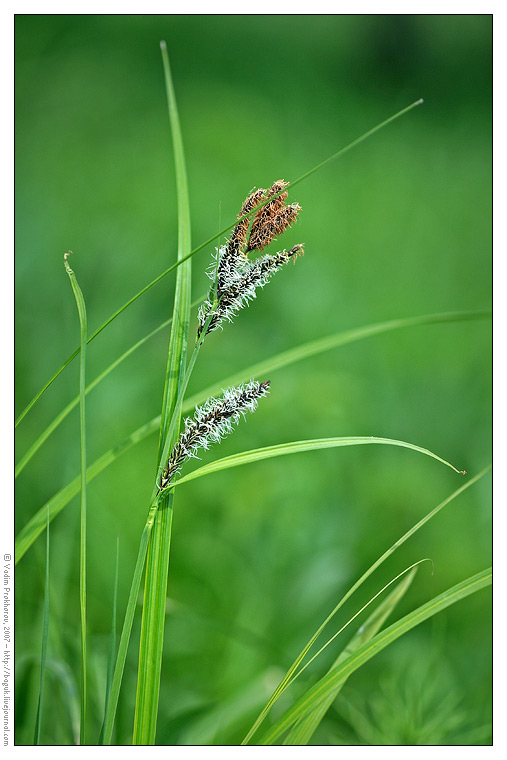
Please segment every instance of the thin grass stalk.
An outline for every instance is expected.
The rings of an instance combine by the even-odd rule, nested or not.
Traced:
[[[46,526],[46,554],[45,583],[43,605],[43,622],[41,648],[40,677],[38,702],[35,725],[34,736],[34,745],[40,745],[40,738],[43,696],[45,679],[48,635],[49,629],[50,580],[49,574],[50,570],[49,560],[50,556],[49,521],[49,507],[46,514],[47,523]]]
[[[328,674],[360,646],[370,640],[381,628],[387,618],[394,610],[410,586],[417,571],[417,567],[413,567],[383,601],[376,607],[335,660],[329,669]],[[297,721],[284,741],[283,745],[306,745],[311,738],[326,713],[338,695],[346,681],[345,679],[336,685],[334,691],[313,710]]]
[[[105,716],[109,699],[114,672],[116,656],[117,632],[117,605],[118,591],[119,569],[119,536],[117,536],[116,547],[115,570],[113,593],[111,628],[107,666],[105,698],[104,707],[104,717],[99,739],[99,745],[103,745],[103,740],[105,720]]]
[[[79,393],[49,424],[46,428],[31,446],[19,461],[15,468],[15,478],[17,478],[24,468],[39,449],[69,414],[79,403]],[[85,392],[87,395],[105,379],[108,375],[137,350],[166,327],[172,323],[172,317],[163,322],[130,347],[107,367],[91,382],[87,386]],[[206,296],[205,294],[192,302],[191,308],[193,308],[202,302]]]
[[[339,628],[337,632],[332,635],[319,649],[292,677],[287,684],[287,689],[300,676],[345,629],[358,617],[380,596],[393,584],[405,575],[416,569],[424,562],[431,562],[430,558],[425,558],[414,563],[405,569],[393,578],[386,584],[358,610]]]
[[[148,284],[111,315],[89,338],[87,342],[91,342],[116,318],[133,303],[172,271],[187,261],[197,253],[224,235],[241,220],[236,220],[182,257],[178,256],[178,260]],[[331,162],[339,158],[386,126],[407,113],[424,101],[421,98],[361,135],[346,146],[312,168],[294,181],[287,184],[287,189],[296,185],[305,180]],[[73,360],[79,353],[80,349],[78,347],[31,400],[16,419],[15,427],[17,427],[29,411],[61,373]],[[247,214],[243,218],[251,217],[257,209]],[[262,203],[258,208],[266,204]]]
[[[479,473],[459,488],[427,514],[403,535],[370,566],[346,593],[319,627],[296,658],[280,683],[275,690],[242,742],[242,745],[248,744],[255,735],[275,702],[284,691],[307,654],[326,626],[344,604],[378,567],[384,562],[405,542],[439,512],[462,493],[483,477],[491,469],[490,464]]]
[[[80,532],[80,568],[79,587],[81,631],[81,699],[80,734],[80,744],[85,746],[86,740],[87,686],[87,643],[86,598],[87,594],[86,583],[86,552],[87,522],[86,487],[86,429],[85,406],[86,372],[87,317],[84,298],[74,273],[67,261],[70,252],[64,255],[64,264],[71,283],[79,316],[81,341],[80,346],[80,368],[79,377],[80,399],[80,431],[81,489]]]
[[[159,502],[157,498],[150,506],[146,523],[141,536],[140,544],[127,604],[116,660],[111,687],[105,713],[103,743],[108,746],[111,742],[112,734],[128,647],[144,569],[150,536],[152,530],[156,512],[159,506]]]
[[[107,451],[88,467],[86,476],[88,484],[121,455],[159,429],[160,423],[160,416],[142,426],[123,441]],[[36,513],[20,532],[15,541],[15,563],[17,564],[45,528],[45,520],[46,504],[36,512]],[[50,514],[50,522],[65,508],[80,491],[81,479],[79,474],[69,483],[52,496],[47,503]]]
[[[112,610],[111,629],[107,671],[106,690],[106,698],[105,702],[107,703],[109,697],[114,669],[115,656],[116,652],[117,626],[117,605],[118,593],[119,571],[119,537],[118,535],[116,543],[115,572],[113,594]]]

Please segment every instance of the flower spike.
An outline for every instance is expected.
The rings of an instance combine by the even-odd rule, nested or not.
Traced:
[[[281,234],[297,220],[301,207],[297,203],[285,205],[288,194],[285,190],[289,183],[279,179],[267,190],[260,188],[252,192],[243,203],[237,224],[228,242],[216,250],[216,256],[207,273],[213,283],[207,298],[200,308],[198,314],[199,323],[197,336],[198,340],[203,332],[207,334],[222,326],[224,320],[231,321],[235,314],[255,297],[257,287],[264,287],[272,276],[285,263],[303,253],[303,247],[300,243],[289,251],[282,251],[272,255],[265,255],[252,262],[247,255],[252,251],[262,251],[276,236]],[[260,206],[255,214],[249,232],[250,220],[241,218],[255,209]]]
[[[232,432],[233,428],[248,411],[252,413],[257,409],[258,400],[269,393],[270,380],[260,383],[252,379],[248,384],[230,388],[224,391],[223,398],[219,399],[211,397],[200,407],[196,407],[194,418],[186,418],[185,423],[185,429],[175,446],[163,471],[160,480],[159,487],[161,491],[168,487],[173,477],[180,472],[182,465],[190,458],[198,458],[196,452],[200,449],[208,450],[210,444],[220,442],[222,438]]]

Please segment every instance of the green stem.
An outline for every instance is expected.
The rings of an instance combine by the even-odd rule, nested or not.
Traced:
[[[87,521],[86,488],[86,435],[85,404],[86,382],[85,371],[86,363],[87,325],[86,309],[83,295],[73,271],[67,261],[70,251],[64,255],[64,264],[71,283],[79,315],[81,340],[80,347],[80,367],[79,378],[80,400],[80,426],[81,492],[80,529],[80,563],[79,586],[81,629],[81,659],[82,663],[81,676],[81,709],[80,732],[80,744],[84,746],[86,735],[87,679],[87,652],[86,631],[87,627],[86,614],[86,551]]]
[[[185,360],[187,349],[189,327],[191,280],[191,239],[188,188],[182,137],[166,45],[162,42],[161,47],[170,124],[173,142],[178,203],[178,264],[186,261],[185,266],[178,268],[173,311],[173,320],[170,338],[161,416],[157,476],[157,480],[178,435],[184,394],[191,370],[185,371]],[[159,497],[159,507],[155,512],[153,529],[148,548],[143,608],[133,740],[134,745],[150,745],[155,743],[164,632],[167,581],[171,538],[173,497],[168,494],[164,494]],[[195,348],[191,364],[193,368],[199,347]]]
[[[133,621],[140,589],[149,541],[159,503],[159,499],[155,499],[150,506],[146,523],[141,536],[140,544],[126,610],[113,677],[105,714],[103,744],[110,745],[118,702],[120,690]]]

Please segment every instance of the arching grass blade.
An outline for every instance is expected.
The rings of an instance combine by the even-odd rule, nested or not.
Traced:
[[[144,287],[108,318],[89,338],[87,342],[91,341],[96,337],[115,319],[126,309],[172,271],[187,261],[197,253],[221,237],[236,225],[238,220],[236,220],[183,256],[179,256],[177,261]],[[403,109],[366,132],[352,142],[306,172],[293,182],[288,184],[287,187],[293,187],[309,177],[314,173],[346,153],[377,132],[400,117],[404,115],[424,101],[420,99],[409,106]],[[80,349],[76,349],[43,387],[39,391],[27,405],[16,420],[16,427],[59,375],[71,362],[78,354]],[[256,211],[251,211],[246,217],[253,215]]]
[[[301,360],[325,351],[378,334],[405,327],[436,323],[442,323],[490,318],[492,313],[484,310],[475,312],[454,312],[425,315],[373,324],[318,339],[278,354],[265,361],[253,365],[219,381],[189,398],[183,403],[182,412],[186,413],[222,388],[238,384],[252,377],[265,375]],[[122,442],[106,452],[88,468],[87,483],[123,453],[159,429],[161,416],[157,416],[132,433]],[[16,540],[16,563],[40,534],[44,529],[45,521],[45,505],[31,519],[21,531]],[[54,518],[78,491],[80,478],[74,480],[50,499],[50,521]]]
[[[405,533],[374,562],[349,589],[322,623],[296,658],[249,731],[241,744],[248,744],[255,735],[273,705],[292,680],[299,667],[318,638],[327,625],[345,603],[373,573],[384,562],[404,543],[447,505],[482,478],[490,469],[491,464],[460,487],[428,513]]]
[[[309,342],[285,351],[233,374],[200,391],[185,401],[182,411],[187,412],[223,388],[237,385],[253,377],[263,376],[281,368],[330,350],[365,338],[403,328],[424,325],[486,319],[491,317],[491,312],[486,310],[439,313],[386,321],[332,334]],[[76,396],[54,419],[32,445],[18,463],[15,470],[15,477],[17,477],[37,451],[45,442],[51,434],[79,402],[79,396]],[[148,340],[172,322],[172,318],[163,323],[132,346],[102,372],[86,389],[86,395],[101,382],[105,377]],[[192,302],[192,307],[202,302],[206,294]]]
[[[171,484],[168,488],[173,488],[191,480],[223,470],[275,457],[315,450],[339,447],[361,445],[390,445],[410,449],[430,457],[446,465],[459,474],[466,474],[431,451],[407,442],[387,438],[356,436],[358,437],[340,437],[320,439],[313,439],[280,444],[239,453],[212,462],[197,469]]]

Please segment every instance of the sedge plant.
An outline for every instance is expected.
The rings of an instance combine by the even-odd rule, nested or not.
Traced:
[[[153,486],[117,647],[116,642],[116,602],[118,578],[118,558],[116,566],[114,611],[107,674],[104,715],[100,743],[111,744],[138,599],[143,590],[132,744],[150,745],[156,742],[173,514],[179,486],[188,481],[237,466],[305,451],[374,444],[402,447],[431,457],[458,473],[466,474],[430,450],[408,442],[381,437],[330,437],[277,444],[218,459],[182,475],[186,462],[221,441],[272,389],[267,374],[311,356],[376,334],[417,325],[487,318],[488,312],[460,312],[405,318],[336,333],[286,351],[228,377],[188,398],[187,388],[207,335],[230,324],[244,307],[252,303],[277,272],[304,254],[303,244],[272,252],[275,243],[297,220],[303,209],[297,202],[287,203],[290,189],[421,103],[421,99],[389,118],[291,183],[279,178],[268,187],[251,190],[241,206],[236,221],[192,250],[189,195],[181,130],[166,45],[161,45],[175,164],[178,205],[178,260],[142,289],[89,336],[84,299],[72,271],[65,260],[78,308],[81,330],[81,344],[34,397],[17,419],[18,425],[71,361],[80,355],[80,394],[62,411],[21,458],[15,474],[19,474],[78,402],[81,410],[81,475],[52,497],[21,530],[16,539],[16,561],[20,560],[38,537],[79,491],[81,495],[80,589],[82,654],[80,744],[90,742],[86,728],[87,682],[86,579],[86,485],[127,450],[158,430],[159,440]],[[421,559],[398,574],[377,593],[308,660],[304,661],[320,634],[349,597],[399,545],[483,474],[474,478],[428,514],[375,562],[335,607],[293,663],[245,737],[243,743],[307,744],[349,676],[361,665],[419,623],[491,583],[489,570],[463,581],[383,630],[383,624],[409,589]],[[86,463],[85,396],[113,369],[160,329],[170,326],[170,330],[161,413],[90,465]],[[176,282],[172,316],[111,364],[94,382],[85,386],[86,346],[129,306],[164,277],[175,270]],[[310,687],[266,730],[263,724],[276,701],[351,622],[390,588],[390,593],[370,611],[368,619],[339,654],[329,671]],[[193,256],[229,232],[226,242],[218,245],[207,272],[211,282],[207,295],[200,299],[196,318],[192,318],[191,286]],[[40,708],[39,704],[36,738],[40,736]],[[44,628],[47,633],[48,615],[45,611]]]

